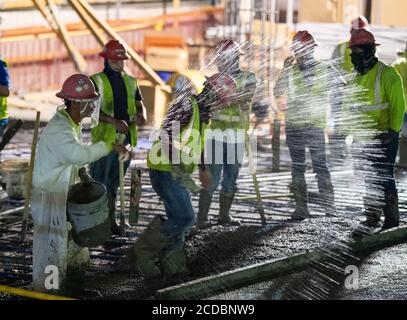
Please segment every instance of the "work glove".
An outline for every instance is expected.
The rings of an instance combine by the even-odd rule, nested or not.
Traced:
[[[388,132],[380,135],[379,138],[384,146],[386,146],[390,144],[391,142],[399,137],[399,133],[391,129],[389,129]]]
[[[79,177],[83,183],[91,183],[95,181],[89,174],[86,169],[85,167],[81,167],[78,172]]]

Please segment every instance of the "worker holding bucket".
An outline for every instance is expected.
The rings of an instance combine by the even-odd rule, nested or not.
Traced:
[[[97,123],[97,117],[100,111],[96,108],[99,97],[92,82],[88,76],[81,74],[75,74],[68,78],[64,83],[61,91],[55,95],[64,100],[64,105],[59,108],[44,130],[40,138],[37,151],[32,184],[33,186],[31,203],[34,226],[33,253],[33,275],[34,289],[38,291],[53,291],[64,293],[67,286],[67,269],[70,262],[75,260],[79,265],[86,265],[89,261],[89,253],[68,240],[69,231],[72,227],[72,223],[68,222],[66,213],[69,187],[74,183],[79,168],[104,156],[113,150],[120,153],[128,153],[122,145],[110,144],[103,142],[90,145],[83,145],[81,139],[81,121],[86,117],[92,117],[93,123]],[[80,254],[82,258],[78,260]]]

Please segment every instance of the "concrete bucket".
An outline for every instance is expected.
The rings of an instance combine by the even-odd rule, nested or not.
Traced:
[[[80,183],[73,185],[70,189],[68,196],[67,210],[68,214],[68,218],[73,227],[72,232],[73,239],[78,246],[87,247],[94,247],[103,244],[111,236],[110,225],[110,221],[108,213],[108,202],[106,194],[106,187],[102,184],[94,181],[92,182]]]

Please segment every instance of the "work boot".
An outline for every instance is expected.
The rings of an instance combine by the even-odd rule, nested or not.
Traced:
[[[185,253],[183,248],[168,251],[164,251],[160,259],[160,265],[163,277],[171,277],[177,275],[185,274],[189,271],[186,266],[186,258]]]
[[[7,193],[0,184],[0,208],[1,210],[4,201],[8,198],[8,194]]]
[[[230,211],[233,201],[234,197],[234,193],[227,193],[223,191],[220,191],[219,203],[220,203],[219,215],[218,224],[223,225],[228,225],[237,226],[241,224],[237,221],[233,221],[230,217]]]
[[[399,213],[398,196],[397,191],[394,193],[392,193],[386,196],[386,203],[383,209],[384,214],[385,218],[384,224],[382,228],[382,232],[383,231],[394,228],[399,227]]]
[[[353,231],[352,236],[354,238],[359,238],[373,234],[375,230],[379,228],[381,224],[380,223],[379,213],[379,209],[377,209],[369,208],[369,210],[365,212],[366,219],[364,221],[360,222],[359,226]]]
[[[307,206],[301,205],[296,205],[296,209],[295,210],[291,215],[291,221],[295,222],[299,222],[307,219],[310,218],[310,214]]]
[[[398,166],[403,168],[407,168],[407,137],[406,137],[402,135],[400,140],[399,153],[399,161]],[[405,124],[404,125],[405,127]]]
[[[199,200],[199,209],[197,217],[197,227],[201,229],[206,227],[208,224],[208,214],[210,209],[212,198],[212,194],[207,191],[203,189],[203,190],[200,191]]]
[[[111,223],[111,231],[112,235],[121,235],[121,231],[120,227],[116,222],[116,198],[114,195],[110,194],[107,195],[108,201],[108,206],[109,216]]]
[[[161,273],[156,263],[158,261],[160,253],[164,248],[171,244],[170,239],[161,231],[164,220],[161,216],[156,216],[149,225],[140,238],[128,251],[127,255],[131,263],[135,265],[143,274],[145,277],[150,278],[161,276]]]
[[[373,227],[370,224],[363,222],[359,224],[359,225],[352,233],[352,237],[355,239],[361,238],[367,236],[372,235],[377,228]]]
[[[332,217],[336,216],[336,211],[334,193],[332,192],[326,192],[322,193],[322,203],[321,203],[325,210],[325,215],[328,217]]]
[[[308,208],[308,196],[307,189],[306,185],[302,179],[297,179],[293,176],[293,181],[291,189],[292,190],[295,202],[295,211],[291,215],[291,221],[295,222],[304,220],[310,217],[310,214]]]

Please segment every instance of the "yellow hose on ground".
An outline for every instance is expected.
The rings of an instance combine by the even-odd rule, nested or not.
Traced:
[[[0,285],[0,292],[19,296],[33,299],[44,300],[79,300],[77,299],[62,296],[54,295],[43,293],[17,288],[15,288],[3,285]]]

